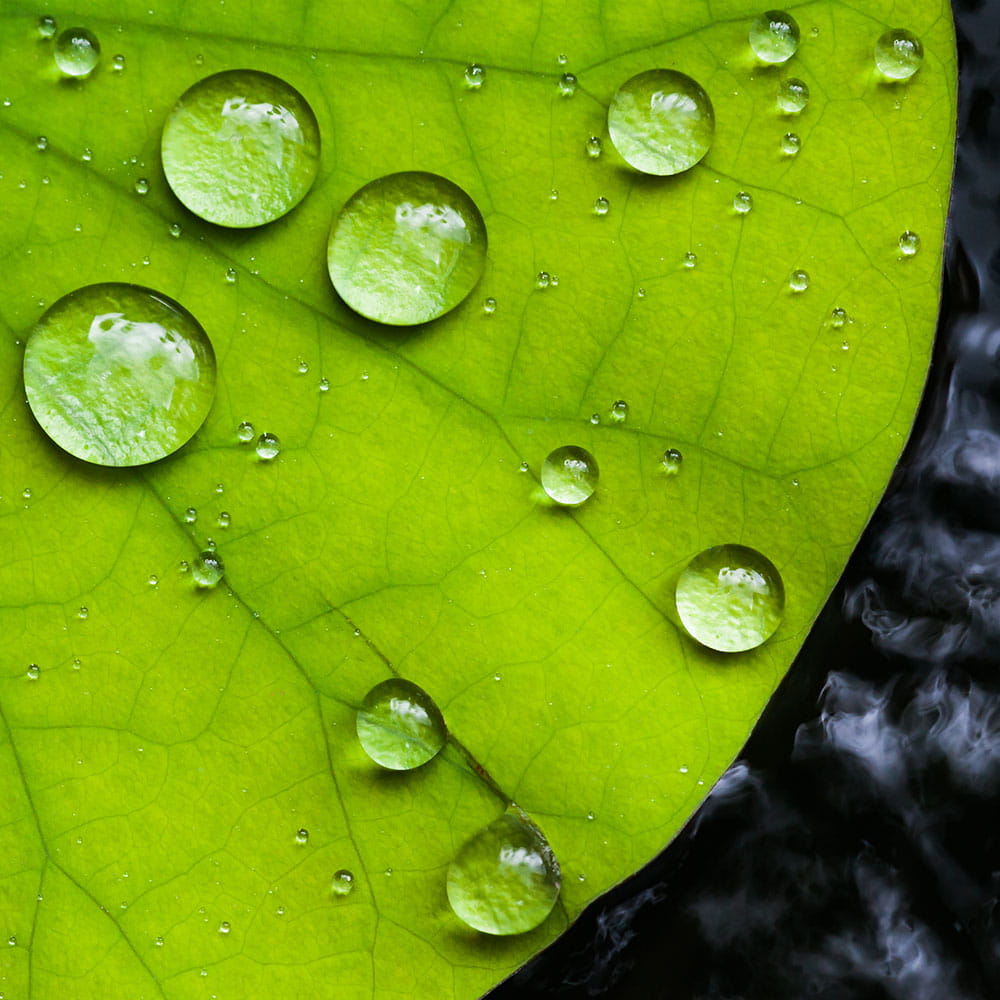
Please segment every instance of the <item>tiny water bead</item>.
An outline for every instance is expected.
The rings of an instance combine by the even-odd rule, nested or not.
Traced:
[[[599,158],[602,154],[603,148],[601,139],[597,136],[590,136],[585,145],[587,155],[592,158]]]
[[[541,484],[546,494],[554,501],[563,506],[579,506],[591,497],[595,491],[599,476],[599,469],[596,459],[586,450],[577,446],[563,446],[550,453],[543,463],[541,473]]]
[[[126,64],[126,59],[124,55],[120,54],[116,54],[112,60],[112,70],[117,73],[124,71]]]
[[[227,283],[233,284],[237,282],[238,278],[238,273],[235,268],[229,267],[225,273],[225,279]]]
[[[611,419],[616,422],[624,422],[627,418],[629,409],[628,404],[625,400],[617,400],[612,405],[610,412]]]
[[[335,289],[348,306],[366,318],[390,325],[414,325],[434,320],[460,304],[480,280],[485,264],[488,234],[481,213],[468,194],[450,180],[432,173],[409,171],[378,178],[358,190],[343,207],[331,231],[328,246],[328,270]]]
[[[559,866],[544,836],[536,826],[521,816],[505,813],[465,842],[449,866],[447,874],[447,893],[450,907],[464,923],[483,933],[505,935],[525,933],[540,925],[548,916],[558,899],[561,883]]]
[[[78,458],[104,466],[134,466],[158,460],[176,451],[194,435],[208,414],[215,394],[216,366],[213,348],[202,326],[182,305],[156,291],[135,285],[108,283],[83,287],[59,299],[42,316],[28,335],[23,364],[25,389],[31,411],[46,434],[62,448]]]
[[[757,550],[741,545],[720,545],[706,550],[694,557],[680,575],[676,588],[676,606],[682,624],[691,637],[706,647],[723,652],[739,652],[755,648],[767,640],[776,630],[782,619],[785,598],[782,580],[775,566]]]
[[[191,572],[196,585],[200,588],[207,589],[214,588],[221,580],[224,574],[224,565],[222,559],[214,550],[206,549],[200,553],[193,561],[191,565]]]
[[[605,197],[601,196],[596,199],[594,205],[594,213],[599,216],[604,216],[608,213],[610,206],[609,200]]]
[[[483,303],[483,312],[487,315],[491,315],[496,312],[497,304],[496,299],[492,297],[487,297]]]
[[[182,234],[182,229],[179,223],[172,223],[169,227],[168,231],[170,236],[175,239],[179,238]]]
[[[231,524],[231,513],[224,511],[219,513],[217,520],[218,528],[224,529],[228,529]]]
[[[39,36],[46,39],[54,37],[57,30],[57,23],[54,17],[48,15],[44,15],[38,19],[37,29]]]
[[[898,245],[901,253],[905,256],[912,256],[916,254],[920,246],[920,238],[917,233],[907,230],[901,234],[898,241]]]
[[[786,114],[800,114],[807,106],[810,94],[808,86],[801,80],[796,78],[790,78],[780,82],[777,93],[777,105],[780,111]]]
[[[237,428],[237,438],[239,442],[245,444],[249,443],[253,440],[255,432],[253,424],[247,421],[242,421]]]
[[[48,140],[46,136],[40,136],[36,138],[35,144],[36,148],[43,153],[48,147]]]
[[[715,131],[715,117],[712,103],[703,88],[689,76],[673,70],[653,69],[639,74],[626,81],[614,95],[608,110],[608,127],[612,144],[629,165],[644,173],[661,176],[673,175],[690,169],[705,156],[712,144]]]
[[[341,896],[345,896],[350,894],[354,887],[354,876],[352,872],[346,869],[340,869],[333,874],[331,886],[331,891],[334,895]]]
[[[558,89],[561,96],[566,98],[574,96],[577,88],[578,82],[576,76],[571,73],[563,73],[558,82]]]
[[[847,321],[847,314],[845,309],[838,307],[832,310],[830,317],[830,322],[831,326],[838,329],[843,327]]]
[[[74,27],[65,30],[59,34],[54,47],[54,59],[59,69],[65,76],[79,78],[87,77],[96,68],[100,55],[100,45],[96,36],[83,27]]]
[[[219,934],[226,935],[230,933],[231,927],[230,923],[227,921],[222,921],[219,926]]]
[[[189,507],[185,509],[184,519],[185,523],[195,523],[197,520],[197,510],[193,507]]]
[[[781,151],[786,156],[795,156],[799,153],[801,146],[801,138],[795,133],[789,132],[782,137],[781,144]]]
[[[789,287],[792,292],[799,293],[806,291],[808,289],[810,279],[808,273],[803,270],[795,270],[791,272],[789,280]]]
[[[691,269],[697,266],[698,259],[696,254],[692,251],[688,251],[684,254],[683,263],[686,268]]]
[[[734,211],[740,214],[747,214],[753,209],[753,199],[751,194],[745,191],[740,191],[734,196],[733,203]]]
[[[37,680],[40,675],[40,667],[36,664],[33,663],[28,666],[26,674],[29,680]]]
[[[259,435],[256,445],[256,453],[259,459],[265,461],[270,461],[277,457],[280,452],[280,442],[277,436],[272,433],[266,432]]]
[[[402,678],[392,678],[373,687],[365,697],[357,713],[356,726],[358,737],[363,749],[374,762],[389,770],[408,770],[421,766],[434,757],[443,748],[446,738],[446,726],[440,711],[429,694],[415,684]]]
[[[682,453],[678,449],[672,448],[664,452],[661,462],[664,470],[671,474],[679,473],[683,459]]]
[[[875,63],[882,76],[891,81],[904,81],[909,79],[920,69],[923,59],[923,46],[919,39],[907,29],[898,28],[887,31],[879,37],[875,45],[874,52]]]
[[[754,19],[749,30],[749,43],[754,53],[761,62],[774,65],[787,62],[796,52],[800,37],[799,25],[791,15],[783,11],[771,10],[760,15]]]
[[[181,202],[195,214],[212,223],[235,228],[255,227],[277,219],[298,204],[312,185],[319,167],[320,137],[316,118],[304,97],[283,79],[255,70],[228,70],[203,79],[184,92],[166,119],[161,142],[163,168],[170,187]]]
[[[298,845],[304,845],[308,843],[309,837],[309,831],[303,827],[296,831],[295,840]]]
[[[135,181],[134,188],[137,194],[144,195],[148,193],[149,189],[149,183],[147,179],[142,176]]]
[[[481,88],[485,78],[485,71],[484,67],[476,63],[472,63],[465,68],[464,75],[466,86],[471,90],[477,90]]]

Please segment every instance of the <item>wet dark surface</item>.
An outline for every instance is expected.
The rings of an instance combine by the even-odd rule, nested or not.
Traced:
[[[955,0],[960,59],[959,141],[940,330],[928,391],[903,463],[838,587],[743,753],[684,832],[648,867],[589,909],[561,940],[491,995],[491,1000],[558,998],[745,1000],[817,997],[832,1000],[994,1000],[1000,997],[1000,346],[1000,0]]]

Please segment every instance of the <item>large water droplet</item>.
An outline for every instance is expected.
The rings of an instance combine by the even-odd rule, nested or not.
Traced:
[[[191,568],[192,577],[199,588],[214,588],[221,580],[225,571],[222,559],[214,550],[206,549],[199,554],[192,563]]]
[[[874,57],[877,68],[886,79],[894,81],[904,81],[909,79],[920,69],[923,59],[923,46],[919,39],[907,29],[897,28],[886,31],[875,44]]]
[[[155,461],[177,450],[191,438],[206,418],[215,393],[216,364],[212,345],[198,321],[178,303],[151,289],[126,284],[108,283],[83,287],[61,298],[46,311],[28,335],[23,364],[26,394],[33,414],[44,431],[68,453],[92,463],[109,466],[132,466]]]
[[[800,114],[808,104],[810,94],[808,86],[802,81],[796,78],[790,78],[785,80],[779,85],[777,95],[777,106],[784,114]]]
[[[420,766],[433,758],[443,748],[446,737],[446,726],[440,711],[430,696],[414,683],[400,678],[392,678],[377,685],[368,692],[357,714],[356,727],[359,740],[364,750],[373,761],[390,770],[408,770]]]
[[[771,10],[756,17],[752,23],[749,32],[749,43],[757,58],[762,62],[769,64],[777,64],[784,63],[794,55],[798,46],[800,35],[799,26],[791,15],[783,11]]]
[[[256,446],[256,452],[259,458],[264,461],[270,461],[277,457],[280,452],[280,442],[277,436],[272,433],[266,432],[261,434],[258,438]]]
[[[918,252],[920,245],[920,238],[918,234],[912,231],[907,230],[900,235],[898,243],[901,253],[906,256],[912,256]]]
[[[577,446],[563,446],[550,453],[544,461],[541,471],[541,483],[546,494],[557,503],[564,506],[577,506],[583,503],[593,495],[599,478],[599,469],[596,459],[586,450]]]
[[[707,94],[697,82],[684,74],[672,70],[653,69],[634,76],[621,86],[612,99],[608,112],[608,124],[611,141],[624,160],[640,172],[663,176],[676,174],[691,168],[706,155],[714,139],[715,121],[713,106]]]
[[[532,930],[545,920],[557,901],[561,883],[559,866],[542,832],[525,818],[506,813],[465,842],[448,868],[447,889],[449,903],[457,916],[474,929],[494,935],[520,934]]]
[[[346,869],[340,869],[334,873],[332,878],[331,891],[334,895],[343,896],[350,894],[353,889],[355,880],[352,872]]]
[[[471,198],[452,181],[431,173],[405,172],[384,176],[362,187],[346,203],[333,227],[328,244],[328,269],[335,288],[347,305],[369,319],[392,325],[411,325],[431,321],[457,306],[474,288],[484,269],[488,237],[482,216]]]
[[[767,558],[752,548],[740,545],[721,545],[706,550],[694,557],[678,578],[676,590],[676,607],[684,628],[696,641],[712,649],[724,652],[737,652],[752,649],[764,642],[774,633],[781,621],[784,607],[784,589],[780,574]]]
[[[610,208],[609,200],[605,197],[601,196],[595,200],[594,207],[594,213],[599,216],[606,216]]]
[[[314,181],[319,166],[320,138],[316,118],[304,97],[284,80],[255,70],[232,70],[208,76],[184,92],[165,122],[161,146],[163,166],[169,185],[183,204],[202,219],[221,225],[237,228],[255,227],[283,216],[303,198]]]
[[[740,214],[747,214],[753,209],[753,199],[751,194],[745,191],[740,191],[734,196],[733,203],[733,207],[736,212]]]
[[[808,273],[800,269],[791,272],[789,280],[789,286],[791,290],[796,293],[804,292],[808,289],[810,280]]]
[[[624,422],[627,418],[629,409],[627,401],[621,399],[613,402],[610,412],[610,417],[613,421],[620,422]]]
[[[54,47],[54,59],[60,71],[67,76],[80,78],[88,76],[97,65],[101,51],[99,41],[93,33],[83,27],[74,27],[65,30],[59,34]]]

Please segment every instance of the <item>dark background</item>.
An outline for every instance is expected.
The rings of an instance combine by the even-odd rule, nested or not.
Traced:
[[[1000,0],[954,0],[959,43],[959,132],[955,181],[945,253],[944,298],[930,379],[913,437],[875,517],[803,649],[738,760],[678,838],[643,870],[591,906],[560,940],[490,995],[491,1000],[531,1000],[535,997],[670,1000],[780,1000],[812,997],[839,1000],[996,1000],[1000,993],[1000,446]]]

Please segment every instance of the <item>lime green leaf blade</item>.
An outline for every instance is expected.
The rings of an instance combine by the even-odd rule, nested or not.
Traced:
[[[744,2],[522,5],[499,13],[493,5],[120,3],[88,2],[71,16],[101,39],[102,61],[89,80],[62,81],[36,23],[45,10],[7,6],[0,21],[5,70],[0,89],[4,405],[0,436],[0,617],[5,639],[0,684],[0,779],[8,809],[0,831],[0,933],[9,937],[0,990],[10,997],[478,996],[537,952],[592,900],[667,844],[733,758],[798,649],[882,491],[910,428],[926,372],[936,315],[953,142],[956,72],[951,14],[945,2],[810,3],[790,8],[802,31],[798,52],[782,67],[756,65],[746,35],[759,9]],[[59,451],[31,419],[20,377],[26,333],[48,305],[84,284],[126,281],[152,287],[185,305],[209,333],[218,363],[217,397],[204,427],[172,458],[133,470],[91,467]],[[322,135],[321,169],[309,195],[286,216],[261,229],[221,230],[188,213],[168,190],[158,156],[161,127],[180,93],[211,72],[252,68],[286,79],[313,107]],[[398,171],[428,171],[455,181],[480,207],[490,237],[485,275],[468,300],[421,328],[384,328],[356,316],[333,293],[326,267],[327,234],[340,208],[362,184]],[[446,902],[446,869],[464,842],[502,814],[511,799],[542,829],[563,869],[558,907],[536,931],[504,938],[481,935],[459,923]],[[772,640],[746,654],[711,654],[681,633],[673,606],[673,583],[696,552],[726,543],[754,547],[775,564],[785,582],[785,616]],[[715,142],[697,167],[671,178],[639,176],[617,156],[607,136],[606,109],[621,82],[660,67],[694,78],[715,106]],[[395,674],[419,684],[440,706],[452,736],[440,755],[413,772],[383,773],[358,745],[354,714],[371,687]],[[601,466],[596,494],[574,511],[552,508],[538,485],[544,457],[565,444],[587,449]],[[907,84],[880,82],[871,52],[889,27],[907,27],[924,42],[924,66]],[[212,537],[227,567],[222,585],[199,591],[184,571]],[[812,95],[801,115],[779,113],[778,84],[801,78]],[[236,430],[242,421],[281,439],[280,454],[264,462]],[[349,894],[330,891],[337,870],[355,874]],[[667,448],[684,453],[675,475],[660,462]],[[920,234],[918,253],[900,252],[903,231]],[[484,67],[480,88],[465,84],[470,62]],[[792,271],[809,273],[805,290],[789,288]],[[615,400],[628,402],[626,421],[610,418]]]

